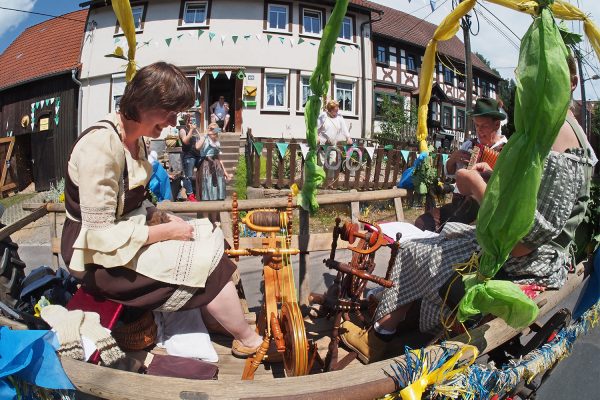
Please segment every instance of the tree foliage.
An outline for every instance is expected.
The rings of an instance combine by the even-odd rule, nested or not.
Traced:
[[[384,96],[381,108],[381,114],[382,118],[380,126],[381,132],[379,136],[383,138],[407,142],[411,143],[415,142],[415,131],[417,123],[417,117],[416,110],[413,106],[408,111],[404,103],[408,100],[403,96],[397,97]]]
[[[591,117],[590,126],[590,131],[592,134],[600,136],[600,102],[596,102],[596,104],[594,105]]]

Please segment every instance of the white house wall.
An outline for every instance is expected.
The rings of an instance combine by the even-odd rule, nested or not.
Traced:
[[[312,71],[316,65],[319,39],[300,35],[300,3],[294,2],[292,6],[293,23],[291,34],[263,31],[264,2],[249,0],[212,0],[209,26],[198,39],[197,29],[178,29],[181,1],[158,0],[147,3],[143,32],[137,34],[138,49],[136,53],[136,62],[140,68],[157,61],[164,61],[172,63],[191,73],[209,66],[216,66],[224,70],[231,65],[234,79],[238,66],[247,68],[244,85],[257,86],[257,106],[243,109],[242,116],[242,132],[250,128],[255,136],[278,136],[282,132],[295,137],[305,136],[304,117],[298,102],[298,71]],[[115,35],[116,18],[110,6],[90,10],[89,21],[95,21],[95,28],[87,32],[81,58],[84,95],[82,114],[83,128],[89,126],[109,112],[111,100],[111,76],[124,71],[124,61],[116,58],[108,58],[104,56],[113,52],[117,41],[127,53],[125,37]],[[339,42],[332,59],[331,70],[333,75],[356,81],[354,94],[356,106],[355,112],[345,115],[353,125],[352,136],[361,137],[360,122],[362,102],[360,32],[360,24],[368,20],[368,15],[350,11],[349,15],[355,16],[356,43]],[[261,100],[264,68],[288,70],[289,103],[285,113],[275,115],[262,113]],[[372,97],[371,44],[367,36],[364,49],[367,84],[367,121],[371,121]],[[332,10],[329,6],[314,5],[313,7],[326,8],[326,19]],[[232,42],[231,35],[238,35],[237,45]],[[209,31],[216,34],[213,40],[209,40]],[[165,43],[165,38],[172,38],[170,46]],[[273,38],[268,43],[266,34],[272,34]],[[300,37],[306,41],[298,45]],[[301,4],[308,9],[312,4]],[[280,42],[279,37],[284,37],[284,44]],[[246,39],[243,35],[252,35]],[[345,51],[340,50],[343,44]]]

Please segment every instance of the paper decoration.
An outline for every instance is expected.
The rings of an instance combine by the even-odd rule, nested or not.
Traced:
[[[50,104],[54,104],[55,98],[53,97],[51,98],[50,99]]]
[[[316,46],[316,43],[312,42],[309,43],[313,46]]]
[[[406,162],[408,162],[409,152],[408,150],[401,150],[401,153]]]
[[[225,41],[226,40],[226,36],[225,35],[221,35],[221,42],[223,46]]]
[[[177,36],[177,39],[180,40],[184,35],[185,34],[181,34]]]
[[[219,71],[212,71],[212,75],[215,80],[218,76],[219,74]]]
[[[342,45],[341,47],[340,45],[340,49],[345,53],[346,49],[346,46]]]
[[[260,34],[255,34],[256,37],[258,41],[260,41],[262,37],[262,35]]]
[[[371,160],[373,161],[373,159],[375,148],[374,146],[365,146],[365,150],[366,150]]]
[[[231,79],[232,71],[224,71],[224,72],[228,79]]]
[[[305,143],[300,143],[300,148],[302,155],[303,159],[305,159],[307,154],[310,149],[310,147]]]
[[[289,38],[290,44],[292,48],[294,45],[292,38]]]
[[[216,34],[212,32],[209,32],[209,40],[212,41],[216,36]]]
[[[431,0],[429,1],[431,8],[431,12],[434,12],[435,10],[436,4],[436,0]]]
[[[249,35],[245,35],[243,36],[245,40],[247,40],[251,38],[253,36],[251,35],[247,34]]]
[[[203,35],[204,31],[204,30],[199,29],[197,32],[197,37],[198,39]]]
[[[442,154],[442,159],[443,165],[445,168],[448,159],[449,157],[449,155],[447,154]]]
[[[253,144],[254,147],[257,152],[258,155],[260,156],[262,152],[263,146],[264,148],[264,143],[260,142],[258,142],[254,141]]]
[[[196,76],[197,76],[197,80],[200,81],[205,74],[207,72],[204,70],[198,70]]]
[[[48,106],[49,104],[49,99],[45,99],[44,104],[45,102],[45,106]]]
[[[54,121],[56,126],[60,125],[59,124],[59,118],[58,113],[56,116],[55,114]]]
[[[166,38],[165,41],[167,45],[167,47],[169,47],[172,40],[172,38]]]
[[[284,142],[280,142],[276,143],[277,148],[281,157],[283,159],[288,148],[289,144]]]
[[[286,38],[284,37],[279,37],[279,39],[282,45],[283,44],[284,44]]]
[[[232,35],[232,40],[234,44],[236,44],[239,37],[240,36],[234,35]]]
[[[271,38],[272,40],[273,35],[269,34],[267,34],[267,40],[269,44],[270,42]]]
[[[299,38],[298,43],[299,45],[305,42],[306,41],[302,38]]]

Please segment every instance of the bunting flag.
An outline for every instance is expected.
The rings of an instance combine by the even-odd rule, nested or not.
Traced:
[[[340,45],[340,49],[345,53],[346,49],[346,46],[342,45],[341,47]]]
[[[184,35],[185,34],[181,34],[177,36],[177,39],[180,40]]]
[[[429,3],[430,1],[431,10],[432,12],[435,11],[436,4],[436,0],[430,0]]]
[[[223,46],[225,41],[226,40],[226,36],[225,35],[221,35],[221,42]]]
[[[301,143],[300,144],[300,148],[303,159],[305,159],[307,154],[310,149],[308,145],[309,144]]]
[[[54,104],[55,98],[53,97],[51,98],[50,99],[50,104]]]
[[[408,162],[409,155],[409,151],[407,150],[401,150],[401,153],[406,162]]]
[[[302,38],[299,38],[298,43],[299,44],[301,44],[305,42],[306,41]]]
[[[167,45],[167,47],[169,47],[172,40],[172,38],[166,38],[165,41]]]
[[[224,72],[228,79],[231,79],[232,71],[224,71]]]
[[[375,148],[374,146],[365,146],[365,150],[366,150],[371,160],[373,161],[373,159]]]
[[[234,44],[236,44],[239,37],[238,35],[232,35],[232,40]]]
[[[255,34],[255,36],[259,42],[261,40],[262,36],[261,34]]]
[[[212,32],[209,32],[209,40],[212,41],[216,36],[216,34]]]
[[[118,44],[120,42],[120,38],[118,37],[114,39],[114,44]]]
[[[197,80],[200,81],[205,74],[207,72],[204,70],[198,70],[197,73]]]
[[[279,39],[282,45],[283,44],[284,44],[286,38],[284,37],[279,37]]]
[[[252,35],[247,34],[249,35],[244,35],[244,38],[245,40],[249,40],[252,36]]]
[[[276,143],[277,148],[281,157],[283,159],[288,148],[289,144],[284,142],[280,142]]]
[[[258,155],[261,156],[262,150],[264,146],[264,143],[262,142],[258,142],[254,141],[253,144],[254,147],[257,152]]]
[[[45,99],[45,106],[48,106],[49,104],[49,99]]]
[[[292,38],[289,38],[290,44],[292,48],[294,45]]]
[[[313,46],[316,46],[316,43],[312,42],[309,43]]]
[[[197,32],[197,37],[198,39],[203,35],[204,31],[204,30],[199,29]]]
[[[215,80],[218,76],[219,74],[219,71],[212,71],[212,76]]]
[[[273,35],[269,34],[267,34],[267,40],[269,44],[270,42],[271,38],[272,40]]]
[[[442,159],[443,165],[445,168],[448,159],[449,157],[449,155],[447,154],[442,154]]]
[[[193,36],[192,32],[187,32],[190,37],[194,37]]]

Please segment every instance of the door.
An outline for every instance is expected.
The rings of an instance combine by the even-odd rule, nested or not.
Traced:
[[[35,188],[37,192],[50,190],[50,183],[56,185],[54,153],[54,149],[53,130],[46,130],[48,131],[34,132],[31,137],[32,159],[32,165]]]
[[[209,107],[216,102],[217,102],[222,95],[230,106],[229,113],[230,120],[227,131],[237,132],[239,128],[238,121],[236,117],[236,113],[239,109],[238,98],[236,95],[236,84],[237,78],[233,72],[229,78],[224,72],[220,71],[216,78],[211,74],[213,73],[207,71],[206,76],[208,76],[208,85],[207,106],[205,116],[207,123],[210,123],[210,112]]]

